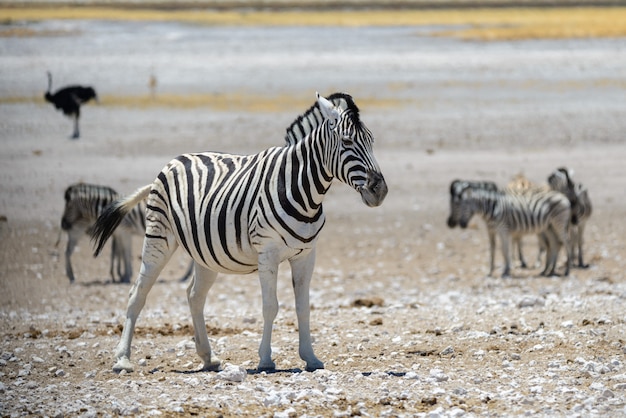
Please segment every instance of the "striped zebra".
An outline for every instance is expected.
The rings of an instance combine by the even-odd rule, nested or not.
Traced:
[[[509,193],[526,194],[542,193],[551,189],[547,185],[534,183],[520,172],[509,182],[504,190]],[[545,233],[541,233],[537,235],[538,241],[538,250],[537,259],[535,265],[540,265],[541,263],[542,256],[547,250],[548,240]],[[522,268],[527,268],[527,264],[524,259],[522,247],[522,236],[519,236],[513,240],[518,250],[518,256]]]
[[[61,229],[67,233],[68,239],[65,253],[66,263],[66,274],[72,284],[76,280],[71,261],[71,257],[80,238],[86,233],[91,233],[91,228],[105,207],[121,196],[113,189],[106,186],[82,183],[78,183],[69,186],[64,193],[65,205],[61,221]],[[116,232],[112,241],[110,272],[112,279],[115,280],[115,272],[121,282],[129,282],[132,274],[131,255],[131,234],[145,235],[145,224],[144,217],[145,205],[140,203],[137,207],[133,208],[123,220],[123,228]],[[60,233],[56,246],[60,242]]]
[[[493,275],[495,252],[495,237],[497,233],[500,237],[505,265],[502,277],[509,277],[511,268],[510,248],[512,239],[522,235],[544,233],[548,243],[548,255],[545,268],[541,275],[555,275],[556,261],[560,245],[564,243],[568,258],[564,276],[568,275],[571,260],[568,239],[568,232],[570,213],[570,203],[563,194],[553,191],[547,191],[543,193],[526,194],[508,193],[504,191],[495,191],[472,187],[470,183],[464,181],[456,180],[451,183],[450,190],[450,215],[447,222],[450,229],[458,225],[462,228],[466,228],[472,216],[477,213],[484,219],[488,231],[490,247],[490,268],[489,275]]]
[[[291,126],[292,131],[305,120],[313,121],[312,114],[321,114],[324,118],[308,128],[309,133],[283,147],[270,148],[255,155],[237,155],[210,152],[181,155],[168,163],[152,184],[141,188],[130,196],[109,206],[98,220],[92,236],[97,243],[96,254],[125,214],[140,200],[147,197],[146,228],[140,273],[130,292],[126,319],[121,339],[116,349],[115,371],[134,369],[130,361],[131,343],[136,320],[145,303],[147,294],[176,248],[180,245],[194,260],[195,274],[187,290],[187,294],[194,328],[196,349],[205,370],[219,370],[220,360],[212,354],[207,335],[203,311],[207,294],[218,273],[244,274],[258,271],[262,292],[264,325],[259,351],[258,370],[272,370],[276,367],[271,357],[271,331],[278,309],[276,292],[278,265],[287,259],[291,266],[299,335],[299,355],[306,363],[307,371],[323,368],[323,364],[314,354],[310,333],[309,287],[314,267],[316,241],[326,220],[321,203],[335,178],[355,189],[367,206],[374,207],[382,203],[387,193],[387,186],[373,153],[373,135],[360,119],[358,109],[350,95],[337,93],[327,99],[318,95],[316,103]]]
[[[492,181],[485,180],[481,181],[463,181],[467,186],[476,189],[480,189],[490,191],[496,191],[500,190],[497,184]],[[523,256],[522,247],[522,241],[521,236],[514,236],[512,245],[517,247],[518,252],[518,256],[522,268],[526,268],[527,266]],[[514,184],[510,183],[505,190],[515,190],[516,192],[522,188],[526,188],[526,182],[522,178],[518,176]],[[495,240],[495,236],[492,238]]]
[[[583,250],[584,237],[583,237],[586,224],[592,213],[593,209],[587,190],[580,183],[576,184],[571,178],[573,173],[566,168],[560,167],[548,176],[548,182],[551,188],[566,195],[570,201],[572,208],[572,234],[571,238],[572,254],[577,256],[578,262],[577,267],[588,269],[589,265],[584,263]]]

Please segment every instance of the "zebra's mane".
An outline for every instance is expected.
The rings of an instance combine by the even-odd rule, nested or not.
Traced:
[[[490,181],[474,181],[454,180],[450,186],[450,194],[453,196],[460,196],[463,192],[469,188],[476,190],[481,190],[491,192],[498,192],[499,190],[498,186],[494,182]]]
[[[306,112],[298,117],[286,130],[285,140],[288,145],[293,145],[305,137],[323,122],[324,117],[320,109],[317,100]],[[351,96],[345,93],[334,93],[326,98],[332,102],[334,106],[344,111],[349,110],[350,117],[356,126],[360,126],[360,121],[359,110]]]

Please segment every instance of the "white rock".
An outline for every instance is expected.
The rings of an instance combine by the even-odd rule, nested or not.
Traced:
[[[441,382],[446,381],[450,378],[440,369],[431,369],[429,373],[430,377],[434,378],[436,381]]]
[[[522,298],[517,304],[518,308],[532,307],[539,306],[543,306],[545,305],[545,301],[543,298],[534,296],[527,295],[523,297]]]
[[[224,368],[224,370],[220,371],[216,376],[216,378],[232,382],[243,382],[247,375],[245,368],[235,365],[227,363]]]

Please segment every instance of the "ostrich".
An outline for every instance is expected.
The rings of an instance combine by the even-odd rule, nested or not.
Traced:
[[[65,115],[74,118],[74,131],[70,139],[78,139],[80,135],[78,121],[80,114],[80,105],[87,102],[92,99],[98,100],[95,90],[91,87],[75,86],[71,86],[65,87],[57,91],[53,94],[51,93],[52,83],[52,75],[48,70],[48,90],[44,96],[45,100],[54,104],[56,108],[62,110]]]

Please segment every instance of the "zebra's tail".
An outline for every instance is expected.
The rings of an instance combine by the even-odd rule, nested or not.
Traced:
[[[94,256],[98,256],[106,242],[127,214],[138,204],[147,197],[151,189],[152,183],[139,189],[132,194],[124,198],[114,201],[105,208],[100,215],[92,228],[91,234],[91,238],[95,246]]]

